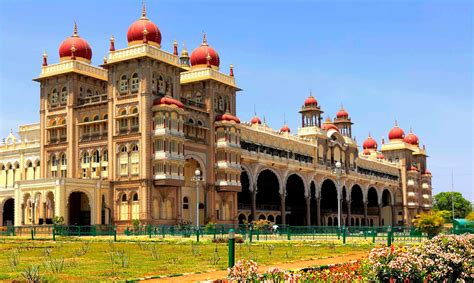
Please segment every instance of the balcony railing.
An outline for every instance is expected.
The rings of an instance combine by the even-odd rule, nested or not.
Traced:
[[[84,98],[78,98],[78,105],[84,105],[96,103],[105,102],[107,101],[107,94],[99,94],[101,95],[96,95]]]
[[[191,106],[203,109],[205,108],[205,104],[189,99],[183,97],[180,99],[182,103],[188,106]]]

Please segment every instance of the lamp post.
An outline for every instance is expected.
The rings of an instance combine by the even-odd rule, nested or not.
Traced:
[[[235,233],[234,229],[230,229],[228,233],[229,233],[228,246],[228,267],[231,268],[234,266],[235,260]]]
[[[198,167],[194,172],[195,176],[191,180],[196,182],[196,227],[199,228],[199,184],[203,179],[201,176],[201,172]]]
[[[340,186],[341,181],[340,180],[344,173],[341,162],[337,161],[335,165],[334,173],[336,176],[337,187],[338,203],[338,226],[340,229],[341,225],[341,200],[338,196],[343,197],[341,189],[341,184]],[[339,194],[340,191],[340,196]]]

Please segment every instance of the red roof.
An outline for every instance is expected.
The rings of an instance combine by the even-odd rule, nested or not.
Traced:
[[[151,21],[146,17],[146,11],[144,5],[143,7],[142,14],[141,18],[130,25],[127,32],[127,40],[129,45],[136,44],[136,43],[141,44],[146,36],[147,42],[153,42],[159,45],[161,45],[162,36],[160,31],[158,27]]]
[[[59,55],[60,59],[71,59],[74,50],[74,58],[81,58],[86,60],[90,62],[92,55],[92,50],[90,46],[86,40],[80,37],[77,32],[77,26],[75,23],[73,35],[64,40],[61,44],[59,48]]]
[[[290,129],[286,123],[280,130],[281,133],[286,132],[290,133],[291,132]]]
[[[371,152],[367,149],[364,149],[363,152],[364,155],[370,155]]]
[[[339,118],[348,118],[349,116],[348,112],[344,109],[342,108],[337,112],[336,117]]]
[[[409,169],[409,171],[417,171],[418,172],[419,171],[417,167],[413,166],[412,165]]]
[[[330,118],[328,117],[321,127],[323,130],[328,131],[331,129],[332,129],[339,132],[339,130],[337,126],[336,126],[332,123]]]
[[[165,96],[166,97],[157,98],[154,100],[153,105],[163,105],[161,104],[170,105],[174,105],[180,108],[184,108],[184,104],[179,101],[171,97]]]
[[[318,104],[317,100],[311,95],[305,100],[304,105],[307,106],[317,106]]]
[[[224,113],[226,114],[218,115],[216,116],[215,120],[218,121],[233,121],[237,123],[240,123],[240,119],[237,117],[229,113]]]
[[[389,139],[389,140],[398,139],[403,139],[405,137],[405,133],[404,133],[403,129],[401,129],[396,123],[395,125],[390,131],[388,135]]]
[[[377,155],[377,158],[380,159],[384,159],[384,155],[381,153]]]
[[[251,122],[250,120],[251,124],[260,124],[262,123],[259,117],[258,116],[254,116],[251,120]]]
[[[363,145],[363,149],[377,149],[377,142],[369,135],[367,139],[364,141]]]
[[[405,136],[404,141],[405,142],[413,145],[417,145],[419,144],[419,140],[417,136],[410,131],[408,134],[408,135]]]

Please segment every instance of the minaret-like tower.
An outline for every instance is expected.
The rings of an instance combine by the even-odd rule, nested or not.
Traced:
[[[313,97],[311,91],[309,97],[305,100],[304,104],[299,112],[302,116],[302,126],[303,128],[308,127],[312,127],[316,126],[320,128],[321,126],[321,114],[323,114],[323,112],[318,105],[318,104],[317,100]]]
[[[352,123],[348,113],[341,105],[341,109],[337,112],[336,117],[334,120],[334,125],[335,125],[339,128],[339,132],[343,135],[352,138],[352,134],[351,127],[353,123]]]

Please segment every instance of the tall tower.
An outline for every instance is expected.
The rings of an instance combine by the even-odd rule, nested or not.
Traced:
[[[351,122],[351,118],[350,118],[348,113],[341,105],[341,109],[337,112],[336,117],[334,120],[334,124],[338,127],[341,134],[350,138],[352,138],[352,134],[351,127],[353,123]]]
[[[318,105],[318,104],[317,100],[313,97],[311,91],[309,97],[305,100],[304,104],[299,112],[300,114],[301,112],[302,120],[302,126],[303,128],[308,127],[313,127],[315,126],[321,128],[321,119],[322,121],[321,115],[323,112]]]

